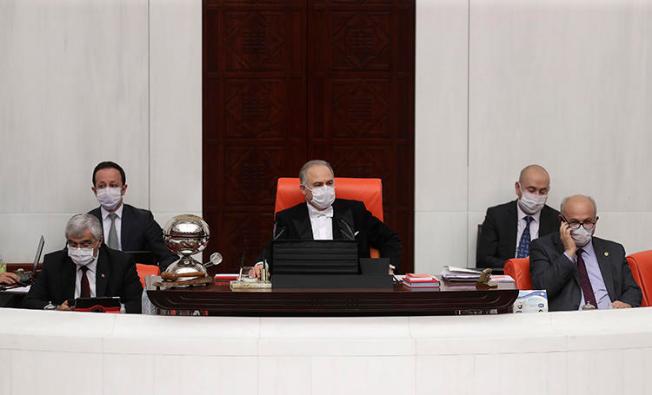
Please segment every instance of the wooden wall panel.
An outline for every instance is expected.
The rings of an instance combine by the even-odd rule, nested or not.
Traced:
[[[226,257],[221,271],[235,271],[243,258],[250,264],[271,234],[276,178],[284,176],[295,176],[302,163],[311,158],[321,158],[332,162],[338,176],[363,177],[382,177],[384,184],[385,214],[387,224],[399,231],[404,244],[404,270],[413,269],[414,165],[414,1],[385,0],[223,1],[204,2],[204,214],[214,234],[208,249],[220,251]]]

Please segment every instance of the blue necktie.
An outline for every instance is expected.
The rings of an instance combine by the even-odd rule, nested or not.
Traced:
[[[530,236],[530,224],[533,220],[533,217],[527,215],[524,219],[526,222],[526,226],[522,234],[521,238],[519,242],[517,253],[517,258],[524,258],[529,256]]]

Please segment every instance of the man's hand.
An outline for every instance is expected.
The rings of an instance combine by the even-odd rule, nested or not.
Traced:
[[[19,277],[14,273],[9,272],[5,272],[0,274],[0,284],[11,285],[13,285],[19,282]]]
[[[263,263],[259,262],[260,263],[256,263],[254,267],[251,269],[250,270],[248,274],[250,278],[255,278],[260,279],[261,275],[261,271],[263,267]]]
[[[60,311],[72,311],[72,308],[69,306],[68,301],[69,300],[65,300],[61,305],[57,306],[57,308],[56,309]]]
[[[617,300],[613,302],[611,306],[615,309],[629,308],[633,307],[630,304],[622,302],[622,301]]]
[[[576,253],[577,247],[574,240],[572,239],[571,232],[570,228],[566,222],[562,222],[560,228],[560,237],[564,247],[565,252],[569,257],[573,258]]]

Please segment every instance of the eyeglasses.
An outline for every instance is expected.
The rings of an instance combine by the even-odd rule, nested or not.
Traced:
[[[67,246],[74,248],[92,248],[95,242],[91,240],[85,240],[79,243],[68,240],[67,242]]]
[[[569,228],[572,230],[576,230],[580,228],[580,226],[584,228],[585,230],[589,231],[593,230],[598,219],[598,217],[597,216],[595,220],[588,220],[580,222],[578,221],[569,221],[565,218],[562,215],[561,219],[562,221],[567,223]]]

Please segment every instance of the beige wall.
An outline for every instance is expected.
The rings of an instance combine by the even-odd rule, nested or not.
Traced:
[[[46,235],[46,251],[58,250],[64,244],[63,229],[66,221],[72,214],[94,208],[97,204],[90,190],[92,169],[99,160],[114,160],[125,167],[129,187],[126,201],[136,206],[151,209],[160,223],[181,212],[201,213],[201,1],[128,0],[114,1],[83,1],[9,0],[0,2],[0,169],[0,255],[11,262],[32,260],[39,234]]]
[[[652,248],[652,178],[648,174],[652,166],[652,87],[652,1],[594,0],[540,1],[473,0],[467,1],[417,1],[416,222],[416,270],[436,272],[445,264],[474,265],[476,224],[482,223],[486,207],[514,199],[513,184],[523,166],[533,162],[543,164],[552,174],[552,188],[549,204],[557,208],[563,196],[579,192],[592,194],[598,202],[600,219],[597,235],[623,242],[628,252]]]

